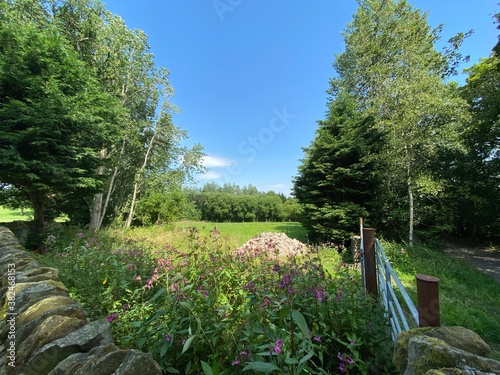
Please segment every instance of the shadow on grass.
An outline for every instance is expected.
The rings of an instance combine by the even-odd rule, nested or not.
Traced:
[[[296,239],[306,244],[308,243],[307,231],[299,222],[295,223],[289,222],[291,223],[284,223],[284,225],[279,225],[274,228],[286,234],[288,237]]]

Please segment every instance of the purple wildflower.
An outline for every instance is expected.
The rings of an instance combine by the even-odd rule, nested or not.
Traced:
[[[326,294],[323,287],[319,287],[316,292],[316,297],[318,301],[319,302],[321,303],[326,295]]]
[[[171,340],[171,335],[169,334],[167,334],[165,340],[167,341],[165,342],[170,342]]]
[[[286,274],[280,282],[278,286],[282,289],[286,288],[291,282],[291,278],[290,274]]]
[[[278,339],[275,344],[273,349],[276,354],[280,354],[282,352],[282,348],[283,342],[281,339]]]
[[[233,366],[240,364],[240,362],[237,355],[234,360],[231,364]]]
[[[339,369],[341,373],[345,373],[347,370],[344,363],[340,363],[339,368]]]
[[[118,314],[114,312],[110,314],[109,314],[107,318],[108,322],[111,323],[118,318]]]
[[[314,336],[313,339],[313,341],[318,342],[316,343],[321,343],[321,337],[319,336]]]

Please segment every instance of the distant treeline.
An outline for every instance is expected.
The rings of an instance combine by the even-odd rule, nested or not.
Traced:
[[[252,184],[242,188],[234,184],[225,184],[221,186],[214,183],[209,183],[200,188],[179,190],[172,192],[151,195],[142,198],[138,203],[135,225],[141,225],[160,224],[183,219],[200,220],[216,222],[241,222],[264,221],[298,221],[301,212],[301,208],[296,199],[287,197],[283,194],[272,191],[260,192]]]

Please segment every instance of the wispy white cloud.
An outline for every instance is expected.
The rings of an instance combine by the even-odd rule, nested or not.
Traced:
[[[214,180],[218,179],[222,177],[221,174],[214,172],[209,172],[197,176],[198,179],[201,180]]]
[[[213,167],[218,168],[223,168],[231,166],[232,162],[229,160],[224,158],[213,156],[212,156],[206,155],[208,156],[204,156],[202,162],[204,166],[209,168]]]

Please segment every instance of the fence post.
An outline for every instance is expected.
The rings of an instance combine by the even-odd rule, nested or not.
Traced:
[[[419,327],[436,327],[440,326],[440,316],[439,293],[439,279],[435,277],[421,274],[415,275],[417,282],[417,298],[419,322]]]
[[[366,284],[365,284],[367,292],[371,294],[375,299],[378,299],[377,277],[376,270],[375,240],[375,230],[372,228],[363,228],[363,238],[364,260],[364,271]]]

